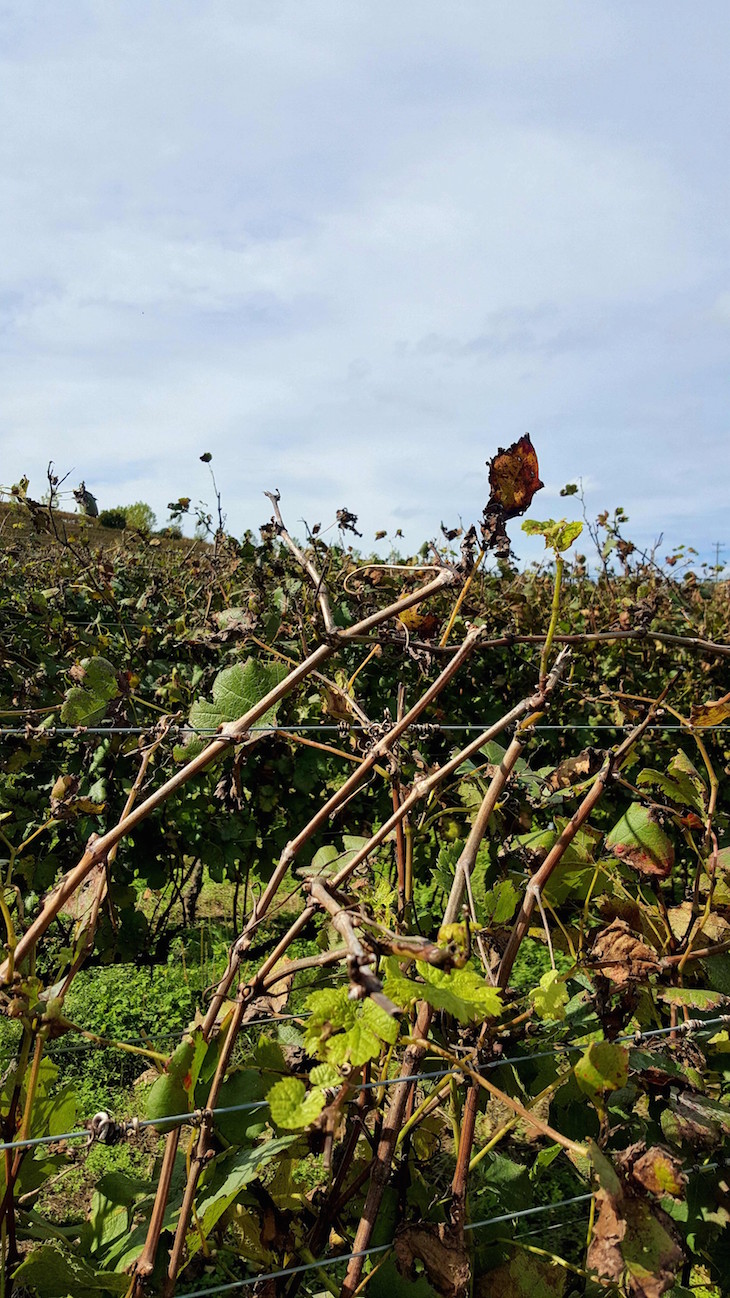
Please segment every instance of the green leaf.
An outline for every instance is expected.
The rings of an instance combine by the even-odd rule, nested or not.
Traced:
[[[342,1080],[341,1076],[337,1069],[329,1063],[323,1063],[317,1065],[310,1070],[310,1083],[315,1086],[327,1088],[338,1087]]]
[[[728,996],[718,991],[696,988],[684,988],[671,987],[658,989],[657,996],[666,1003],[680,1005],[702,1010],[712,1010],[722,1008],[727,1004]]]
[[[285,664],[260,662],[249,657],[245,662],[238,662],[218,673],[212,687],[213,701],[199,700],[192,704],[189,715],[189,724],[196,729],[213,730],[226,723],[238,720],[253,708],[286,677],[288,670]],[[178,746],[175,751],[176,757],[190,758],[205,746],[205,741],[191,735],[184,745]],[[256,721],[258,727],[274,726],[279,705],[277,702]]]
[[[400,1027],[394,1018],[368,998],[359,1002],[349,999],[347,987],[325,989],[313,993],[307,998],[306,1006],[310,1013],[305,1034],[305,1048],[332,1064],[340,1065],[346,1062],[358,1066],[380,1055],[383,1043],[394,1044]]]
[[[511,880],[504,880],[484,895],[479,911],[479,915],[484,925],[488,927],[502,925],[508,923],[512,917],[520,899],[520,894]]]
[[[391,1045],[396,1043],[399,1033],[399,1021],[371,999],[367,998],[360,1003],[360,1014],[363,1020],[372,1031],[376,1033],[381,1040]]]
[[[96,1271],[81,1258],[52,1244],[46,1244],[35,1250],[15,1271],[14,1278],[23,1286],[31,1290],[41,1298],[84,1298],[102,1293],[124,1294],[129,1286],[129,1278],[123,1275],[104,1271]]]
[[[501,1265],[482,1274],[480,1280],[479,1294],[497,1295],[501,1298],[560,1298],[565,1290],[567,1279],[565,1270],[548,1259],[533,1255],[518,1247]]]
[[[589,1154],[595,1174],[601,1188],[611,1195],[617,1197],[621,1195],[621,1182],[617,1172],[609,1157],[603,1153],[593,1139],[588,1139],[587,1144]]]
[[[241,1068],[233,1071],[226,1077],[221,1087],[216,1105],[217,1110],[261,1101],[260,1108],[243,1110],[235,1113],[216,1113],[215,1126],[222,1137],[231,1145],[243,1144],[260,1136],[265,1127],[266,1113],[265,1097],[267,1086],[260,1072],[254,1069]]]
[[[220,672],[214,680],[212,690],[213,700],[223,721],[234,721],[254,707],[286,677],[288,670],[285,664],[268,664],[249,658],[243,663],[236,663]],[[279,705],[277,703],[257,720],[257,726],[273,725]]]
[[[671,841],[658,823],[654,811],[634,802],[607,836],[605,844],[606,848],[641,874],[650,877],[666,878],[671,872],[674,861],[674,849]]]
[[[208,1237],[224,1213],[236,1199],[247,1184],[254,1180],[265,1166],[282,1155],[298,1137],[289,1135],[271,1139],[256,1147],[243,1152],[227,1155],[217,1161],[211,1173],[207,1176],[196,1203],[196,1224],[187,1237],[187,1260],[202,1247],[202,1240]]]
[[[582,1091],[587,1095],[600,1111],[603,1106],[603,1098],[606,1094],[620,1089],[626,1085],[628,1078],[628,1052],[623,1046],[608,1042],[592,1042],[574,1068],[575,1077]]]
[[[116,668],[105,658],[98,656],[82,660],[80,666],[84,673],[82,683],[71,688],[67,691],[63,705],[60,711],[60,718],[63,723],[74,726],[89,725],[103,718],[108,702],[119,694]]]
[[[636,778],[637,785],[655,787],[661,790],[662,794],[670,801],[681,807],[690,807],[700,815],[704,815],[707,797],[707,788],[698,771],[683,750],[679,750],[669,763],[666,774],[649,768],[642,770]]]
[[[562,1146],[557,1143],[542,1147],[538,1152],[530,1169],[529,1174],[531,1180],[537,1180],[543,1170],[547,1170],[562,1151]]]
[[[335,1064],[341,1065],[348,1062],[356,1067],[381,1055],[382,1043],[379,1037],[361,1018],[347,1031],[334,1036],[326,1044],[326,1052],[328,1060]]]
[[[565,1017],[565,1007],[569,998],[565,982],[561,981],[559,971],[551,969],[542,976],[538,986],[529,991],[529,998],[539,1018],[555,1021],[562,1021]]]
[[[575,539],[582,533],[583,525],[580,521],[567,522],[563,519],[557,521],[552,519],[541,521],[528,519],[521,524],[522,530],[529,535],[543,535],[545,542],[546,548],[551,548],[557,552],[563,552],[569,549]]]
[[[327,844],[320,848],[314,856],[309,866],[301,868],[299,873],[303,875],[313,875],[326,874],[328,866],[334,863],[338,870],[345,868],[357,853],[369,840],[362,836],[345,835],[342,840],[344,849],[340,850],[333,844]]]
[[[307,1093],[303,1081],[289,1076],[279,1081],[269,1090],[267,1098],[272,1119],[276,1126],[291,1129],[299,1129],[307,1127],[318,1117],[326,1103],[325,1093],[322,1087],[314,1087]]]
[[[417,969],[425,981],[421,984],[409,979],[402,974],[396,960],[390,957],[386,962],[385,994],[404,1010],[409,1008],[416,1000],[425,1000],[435,1008],[451,1014],[464,1024],[480,1021],[487,1017],[495,1017],[502,1013],[502,1002],[498,992],[471,969],[467,967],[446,973],[424,962],[417,962]]]
[[[348,1029],[355,1021],[355,1002],[349,999],[347,987],[321,989],[312,993],[305,1000],[305,1008],[309,1013],[305,1033],[305,1048],[316,1049],[322,1037],[322,1029],[327,1025],[328,1029]]]

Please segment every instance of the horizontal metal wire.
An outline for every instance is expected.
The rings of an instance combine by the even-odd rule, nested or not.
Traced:
[[[338,1264],[355,1258],[372,1256],[388,1251],[394,1246],[390,1243],[313,1262],[203,1288],[185,1292],[182,1298],[209,1298],[214,1295],[230,1292],[269,1280],[277,1279]],[[573,1205],[590,1201],[594,1196],[591,1191],[550,1203],[513,1211],[465,1224],[464,1233],[553,1212]],[[576,1224],[580,1219],[577,1215],[548,1228],[553,1229]],[[701,1172],[713,1170],[719,1165],[715,1163],[695,1167],[689,1170]],[[525,1232],[513,1238],[520,1239],[536,1232]]]
[[[271,1280],[280,1279],[318,1269],[337,1265],[355,1258],[374,1256],[391,1250],[394,1243],[388,1243],[310,1263],[302,1264],[234,1281],[186,1292],[182,1298],[208,1298],[212,1295],[232,1292],[238,1289]],[[581,1202],[585,1202],[593,1198],[593,1194],[589,1192],[549,1204],[518,1210],[465,1225],[464,1231],[473,1231],[523,1218],[553,1211]]]
[[[0,727],[0,737],[23,737],[48,738],[91,735],[152,735],[156,726],[145,726],[58,726]],[[532,727],[534,732],[586,731],[629,732],[635,728],[634,724],[580,722],[571,720],[564,723],[544,723]],[[457,733],[486,731],[494,722],[456,723],[415,722],[411,733],[422,740],[424,733]],[[341,725],[321,723],[274,726],[251,726],[241,738],[250,733],[341,733]],[[650,731],[689,733],[730,728],[730,722],[721,722],[709,727],[695,727],[672,723],[653,722],[645,728]],[[176,741],[192,736],[211,737],[220,733],[217,728],[197,728],[181,723],[170,729],[170,738]],[[345,723],[348,731],[368,733],[375,731],[380,733],[381,727],[376,723],[371,726]],[[29,737],[28,728],[32,733]]]
[[[117,1125],[130,1127],[132,1132],[149,1127],[164,1127],[169,1130],[173,1126],[199,1122],[202,1118],[253,1110],[268,1106],[265,1100],[209,1110],[200,1109],[153,1119],[133,1119]],[[707,1020],[692,1020],[677,1026],[641,1031],[617,1038],[617,1042],[630,1042],[638,1047],[645,1039],[674,1034],[712,1030],[716,1027],[730,1023],[730,1014]],[[448,1068],[357,1084],[357,1090],[372,1090],[414,1082],[426,1082],[450,1076],[459,1077],[463,1073],[457,1065]],[[537,1058],[554,1056],[565,1051],[584,1051],[590,1043],[574,1044],[567,1043],[548,1051],[499,1058],[482,1065],[481,1072],[507,1065],[526,1064]],[[20,1141],[0,1142],[0,1150],[25,1148],[68,1140],[89,1139],[89,1129],[85,1127],[72,1132],[29,1138]],[[464,1060],[464,1068],[468,1068],[468,1061]]]
[[[62,1037],[48,1042],[47,1049],[68,1052],[74,1052],[92,1048],[101,1049],[113,1049],[131,1045],[149,1046],[152,1050],[157,1042],[180,1041],[185,1034],[184,1030],[179,1031],[160,1034],[152,1032],[118,1040],[100,1039],[86,1037],[65,1041]],[[267,1026],[273,1023],[302,1019],[308,1017],[307,1013],[274,1014],[246,1021],[242,1025],[241,1031],[259,1026]],[[16,1052],[12,1050],[5,1050],[0,1053],[0,1059],[12,1058]]]

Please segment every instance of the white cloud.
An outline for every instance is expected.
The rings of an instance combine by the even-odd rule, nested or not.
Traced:
[[[13,124],[0,141],[4,203],[0,240],[13,253],[0,264],[0,362],[6,395],[0,420],[3,478],[41,472],[49,458],[75,470],[112,502],[145,494],[162,517],[168,498],[207,490],[196,456],[212,449],[234,527],[241,529],[266,517],[263,488],[281,485],[288,514],[326,519],[343,503],[363,516],[366,532],[402,521],[412,543],[484,505],[487,457],[529,427],[551,484],[585,476],[597,506],[622,502],[647,534],[676,521],[708,545],[729,483],[716,449],[725,432],[727,231],[704,198],[716,193],[717,167],[700,175],[671,96],[701,96],[716,75],[712,41],[698,47],[690,73],[682,60],[686,33],[656,0],[643,7],[528,2],[512,7],[463,2],[345,5],[336,0],[193,4],[191,0],[126,9],[101,0],[64,11],[41,1],[4,10],[2,86]],[[700,513],[685,486],[698,449],[715,463]],[[665,45],[647,65],[660,14]],[[678,74],[657,87],[657,57]],[[720,131],[707,116],[706,149]]]

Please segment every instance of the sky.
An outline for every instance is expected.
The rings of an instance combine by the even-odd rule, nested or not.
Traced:
[[[271,514],[263,491],[280,489],[284,519],[302,536],[302,519],[328,526],[343,505],[358,515],[366,548],[380,528],[415,548],[447,526],[478,520],[488,495],[486,460],[529,430],[545,486],[531,508],[532,517],[576,517],[581,506],[558,495],[564,483],[582,480],[588,513],[623,506],[632,538],[668,554],[678,542],[695,546],[703,560],[729,559],[730,242],[728,157],[730,8],[725,1],[623,0],[205,0],[0,0],[0,484],[29,475],[32,493],[41,496],[48,460],[75,485],[83,478],[102,508],[144,499],[165,523],[168,500],[213,500],[201,453],[210,452],[231,530],[257,529]],[[537,552],[512,523],[515,550],[524,560]]]

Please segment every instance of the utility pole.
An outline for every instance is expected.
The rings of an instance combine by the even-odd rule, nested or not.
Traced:
[[[721,568],[720,561],[720,554],[725,548],[725,544],[718,541],[713,543],[715,552],[715,579],[719,581],[719,576]]]

